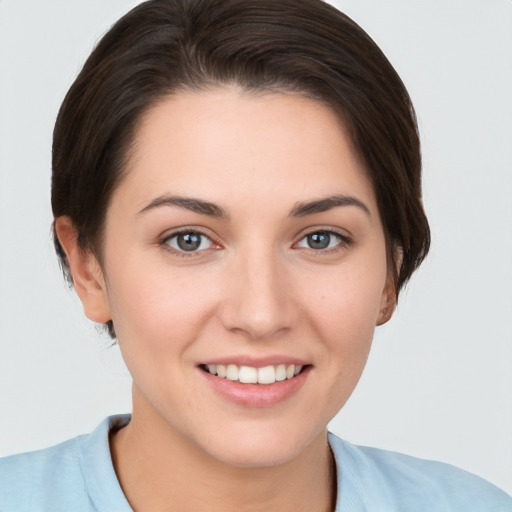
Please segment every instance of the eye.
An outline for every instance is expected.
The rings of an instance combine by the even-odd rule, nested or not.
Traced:
[[[324,250],[333,248],[339,245],[346,240],[341,235],[331,231],[318,231],[316,232],[310,233],[302,238],[298,243],[297,246],[300,247],[317,250]]]
[[[202,233],[193,231],[183,232],[177,233],[168,238],[165,242],[167,244],[173,249],[180,252],[197,252],[211,248],[213,244],[211,239]]]

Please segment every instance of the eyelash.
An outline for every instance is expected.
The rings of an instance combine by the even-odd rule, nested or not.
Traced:
[[[196,228],[190,229],[191,228],[186,228],[174,232],[162,238],[159,243],[164,249],[170,252],[174,255],[180,257],[188,258],[201,256],[203,252],[209,250],[210,248],[206,249],[191,251],[180,250],[175,248],[171,247],[169,243],[172,239],[176,238],[181,235],[198,235],[205,238],[209,240],[212,246],[219,246],[219,244],[214,241],[211,236],[207,234],[200,229]]]
[[[345,234],[331,228],[321,229],[323,228],[317,228],[301,234],[299,240],[293,245],[296,246],[308,237],[317,234],[323,234],[336,237],[340,241],[334,246],[329,248],[317,249],[310,247],[303,247],[306,251],[315,256],[323,256],[336,253],[348,248],[353,244],[353,240]]]
[[[211,236],[207,234],[200,229],[196,228],[186,228],[174,232],[162,238],[159,243],[164,249],[179,257],[187,258],[200,256],[206,251],[210,250],[211,248],[190,251],[180,250],[170,246],[169,242],[173,239],[181,235],[198,235],[209,240],[212,245],[218,247],[221,245],[213,240]],[[319,255],[333,254],[350,246],[353,242],[350,237],[338,231],[331,229],[324,229],[318,228],[301,234],[299,240],[293,244],[294,249],[301,242],[309,236],[317,234],[322,234],[338,237],[341,241],[333,247],[322,249],[315,249],[311,247],[302,247],[312,254]]]

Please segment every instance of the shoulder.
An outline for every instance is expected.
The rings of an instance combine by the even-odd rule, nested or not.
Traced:
[[[389,451],[366,447],[355,446],[330,434],[329,439],[336,461],[338,472],[338,493],[345,488],[345,496],[351,496],[351,500],[366,507],[362,510],[431,512],[433,510],[451,512],[512,512],[512,498],[498,488],[481,478],[451,465],[417,458]]]
[[[49,448],[32,452],[9,456],[0,459],[0,511],[49,510],[48,506],[52,503],[57,511],[66,506],[72,507],[79,503],[81,496],[85,497],[84,482],[81,472],[79,458],[79,446],[85,435]]]
[[[107,417],[91,434],[82,435],[52,447],[37,451],[0,458],[0,512],[86,512],[100,510],[131,511],[127,503],[117,480],[110,456],[108,433],[113,428],[118,428],[129,421],[129,415]]]

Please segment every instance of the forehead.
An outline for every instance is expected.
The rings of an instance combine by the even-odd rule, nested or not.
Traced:
[[[353,147],[346,130],[334,112],[322,103],[302,96],[280,93],[254,94],[227,87],[198,92],[184,92],[167,97],[147,111],[143,117],[136,132],[133,151],[127,167],[125,177],[114,194],[113,201],[120,198],[134,208],[142,208],[146,202],[161,194],[193,195],[219,203],[261,204],[278,202],[289,205],[300,200],[339,193],[361,196],[373,209],[375,201],[372,187]]]

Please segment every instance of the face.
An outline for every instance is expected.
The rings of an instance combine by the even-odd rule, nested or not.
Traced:
[[[269,466],[291,460],[324,434],[327,423],[345,403],[357,383],[367,359],[375,326],[390,302],[384,235],[373,190],[344,130],[330,109],[310,99],[284,94],[255,95],[227,88],[197,93],[184,93],[165,99],[146,114],[136,137],[136,147],[125,177],[113,194],[106,218],[102,291],[105,305],[102,314],[113,319],[122,354],[134,380],[134,419],[143,417],[145,424],[164,431],[216,460],[237,466]]]

